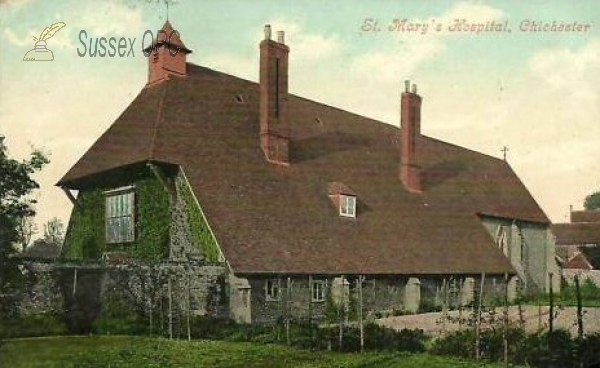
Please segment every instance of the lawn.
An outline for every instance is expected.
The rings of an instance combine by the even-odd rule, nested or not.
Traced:
[[[229,368],[290,367],[365,368],[369,367],[388,368],[446,368],[450,367],[471,368],[483,366],[474,362],[422,354],[411,355],[387,353],[343,354],[328,352],[313,352],[288,348],[276,345],[264,345],[248,343],[234,343],[214,341],[171,341],[160,338],[149,338],[118,336],[103,336],[99,337],[53,337],[20,339],[0,342],[0,368],[25,367],[63,368],[74,367],[126,367],[130,368],[141,367],[225,367]],[[500,367],[504,365],[485,364],[489,368]]]

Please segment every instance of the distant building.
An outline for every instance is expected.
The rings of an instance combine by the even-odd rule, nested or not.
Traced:
[[[590,277],[600,285],[600,275],[596,272],[591,272],[594,268],[592,264],[583,251],[586,248],[600,248],[600,210],[591,210],[575,211],[571,210],[570,215],[570,223],[563,223],[553,224],[552,230],[556,237],[557,257],[563,271],[563,275],[569,281],[576,274],[585,277]]]
[[[400,96],[402,129],[288,93],[288,48],[282,31],[274,41],[267,25],[260,47],[259,83],[186,62],[186,55],[191,52],[177,36],[154,45],[159,51],[150,55],[148,83],[122,114],[58,183],[75,202],[62,258],[85,261],[128,257],[140,261],[194,261],[226,265],[231,316],[239,321],[272,322],[283,303],[298,318],[322,315],[328,293],[341,297],[358,286],[362,276],[366,310],[402,309],[415,311],[426,302],[434,303],[442,285],[449,283],[458,291],[485,272],[487,279],[503,279],[505,274],[520,280],[528,293],[548,291],[550,273],[557,273],[554,243],[549,220],[506,161],[421,135],[421,102],[416,86],[407,82]],[[315,88],[323,88],[327,80],[314,80]],[[163,28],[169,35],[173,28],[168,21]]]

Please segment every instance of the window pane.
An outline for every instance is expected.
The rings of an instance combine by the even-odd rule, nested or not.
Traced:
[[[111,195],[106,198],[106,239],[108,243],[127,242],[135,240],[134,223],[134,219],[133,215],[134,211],[134,192],[129,192],[116,195]]]

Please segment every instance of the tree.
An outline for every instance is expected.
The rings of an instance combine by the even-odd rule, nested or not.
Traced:
[[[19,225],[23,219],[34,216],[35,212],[33,206],[37,202],[29,196],[39,188],[39,184],[30,177],[50,162],[40,150],[33,150],[28,159],[20,161],[9,157],[4,137],[0,135],[0,294],[10,294],[18,284],[19,271],[12,257],[17,251],[13,244],[19,241]]]
[[[61,220],[55,217],[49,220],[44,225],[44,240],[48,243],[56,245],[61,247],[64,239],[64,226]]]
[[[19,222],[17,230],[18,234],[18,242],[20,243],[22,252],[26,251],[31,243],[33,235],[37,233],[38,229],[32,217],[22,217]]]
[[[589,210],[600,209],[600,191],[589,195],[585,198],[584,205],[585,210]]]

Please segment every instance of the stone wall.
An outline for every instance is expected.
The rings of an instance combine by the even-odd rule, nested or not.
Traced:
[[[94,313],[100,313],[110,303],[118,299],[131,310],[146,316],[164,309],[164,301],[171,297],[172,309],[192,315],[206,315],[217,318],[229,318],[227,272],[224,267],[187,263],[165,263],[153,266],[91,264],[83,265],[52,263],[26,262],[21,265],[22,271],[31,275],[34,282],[24,289],[17,308],[23,315],[56,312],[69,312],[88,313],[92,319]]]
[[[555,259],[555,244],[554,239],[547,225],[518,220],[498,218],[486,216],[482,218],[483,224],[497,244],[511,262],[522,282],[523,291],[526,295],[549,291],[549,273],[556,275],[553,279],[553,287],[556,292],[560,289],[559,270]],[[515,294],[515,289],[510,292]]]

